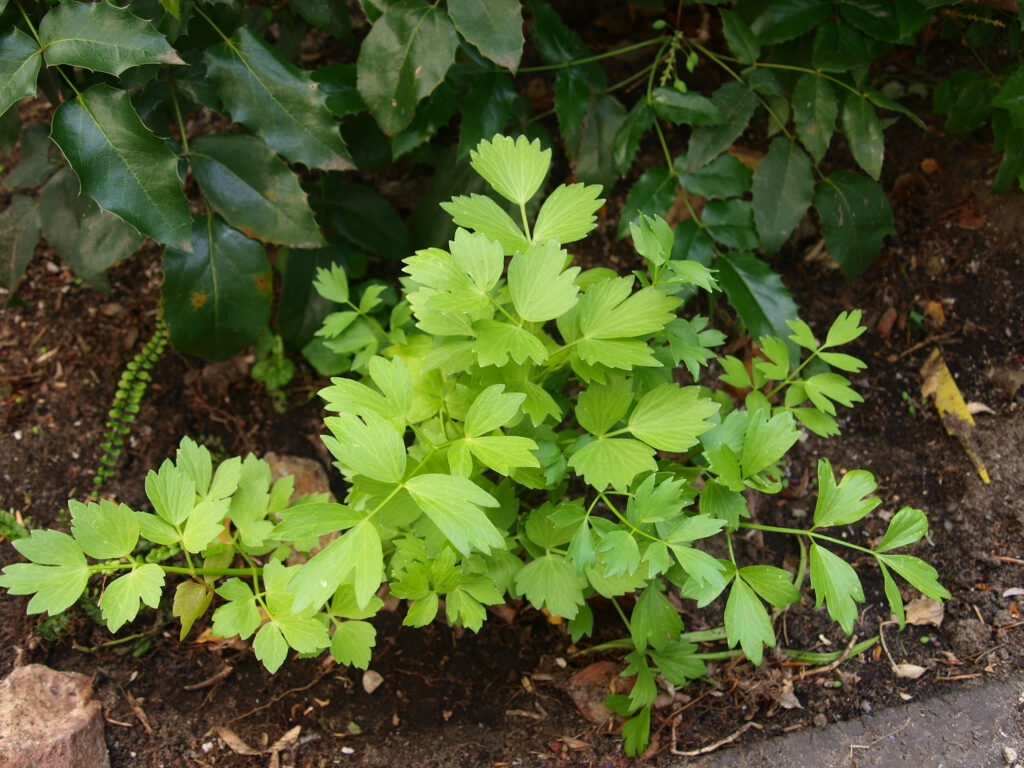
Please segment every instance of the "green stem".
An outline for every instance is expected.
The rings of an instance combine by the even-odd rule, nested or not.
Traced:
[[[213,576],[242,576],[253,575],[262,571],[262,567],[238,568],[224,568],[220,569],[206,568],[194,568],[179,566],[170,566],[157,563],[162,570],[168,573],[188,575]],[[96,573],[123,570],[133,570],[139,563],[100,563],[88,566],[90,571]]]
[[[622,523],[630,528],[631,532],[639,534],[655,542],[666,543],[665,541],[644,531],[631,523],[611,502],[607,497],[603,491],[599,491],[599,497],[605,504]]]
[[[809,530],[797,529],[741,522],[739,527],[748,529],[787,534],[797,536],[806,536],[812,538],[830,542],[836,544],[876,557],[877,553],[869,549],[842,540],[837,538]]]
[[[813,360],[819,355],[820,349],[815,349],[786,379],[778,384],[767,396],[770,399],[795,380],[801,371]]]
[[[532,237],[527,215],[526,208],[524,203],[520,203],[519,206],[522,222],[524,232],[527,240],[532,242]]]
[[[603,60],[662,43],[667,40],[672,40],[668,35],[654,38],[600,54],[564,62],[553,65],[545,65],[520,68],[517,73],[526,73],[552,71],[578,66]]]
[[[176,88],[172,84],[170,88],[173,106],[179,129],[183,150],[185,155],[190,154],[189,145],[185,127],[180,107]]]
[[[610,598],[613,605],[627,629],[631,631],[630,623],[623,610],[614,597]]]

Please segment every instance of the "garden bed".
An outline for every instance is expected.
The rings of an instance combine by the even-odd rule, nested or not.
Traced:
[[[985,147],[905,125],[892,130],[884,183],[894,200],[898,232],[878,263],[851,284],[826,263],[809,257],[817,236],[793,243],[776,262],[805,319],[820,332],[840,310],[862,308],[869,331],[850,350],[870,365],[855,383],[867,401],[847,413],[841,439],[806,441],[789,466],[789,488],[768,507],[754,510],[756,522],[781,525],[812,510],[814,460],[823,454],[840,470],[863,468],[876,473],[884,503],[852,536],[880,536],[886,526],[881,515],[907,505],[925,509],[933,526],[930,539],[913,551],[935,565],[952,596],[940,626],[886,627],[887,646],[896,661],[929,668],[919,679],[896,679],[880,646],[815,675],[770,653],[760,670],[743,661],[715,662],[708,681],[693,683],[654,711],[651,764],[671,764],[673,751],[695,750],[729,736],[748,721],[745,741],[839,720],[983,679],[1020,673],[1024,650],[1016,596],[1004,592],[1024,585],[1024,414],[1019,383],[1024,363],[1024,310],[1021,306],[1024,196],[1017,190],[993,198],[987,192],[997,160]],[[617,733],[582,717],[571,695],[571,675],[599,660],[620,664],[617,655],[578,654],[561,627],[524,604],[490,618],[478,636],[437,622],[424,631],[401,628],[401,611],[384,614],[371,667],[384,681],[372,694],[364,690],[362,672],[313,660],[291,660],[273,677],[240,645],[197,641],[204,624],[181,644],[168,612],[147,612],[113,638],[77,608],[63,626],[24,616],[25,598],[0,597],[0,676],[19,663],[36,662],[93,675],[105,710],[113,766],[258,765],[269,759],[235,754],[213,730],[222,726],[259,750],[299,725],[297,765],[532,765],[554,759],[573,765],[625,765]],[[42,526],[59,524],[68,497],[85,498],[100,454],[99,438],[120,369],[153,332],[160,274],[155,254],[146,253],[112,270],[109,297],[78,284],[45,248],[39,248],[20,293],[28,304],[0,314],[0,505]],[[188,433],[225,454],[274,451],[329,462],[319,440],[322,413],[314,394],[323,383],[304,371],[289,387],[290,410],[279,415],[243,359],[209,365],[168,352],[159,363],[117,477],[104,492],[131,505],[144,505],[143,479]],[[992,478],[985,486],[960,444],[947,434],[933,407],[920,397],[922,362],[939,347],[966,401],[987,406],[977,417],[977,451]],[[782,646],[803,650],[841,651],[849,641],[806,599],[779,619]],[[854,631],[859,639],[872,637],[889,617],[879,578],[864,568],[867,601]],[[768,535],[744,541],[761,560],[787,566],[794,560],[793,542]],[[592,265],[607,263],[614,227],[603,226],[576,257]],[[683,615],[688,630],[716,625],[713,611]],[[8,542],[1,543],[0,563],[16,558]],[[604,215],[613,222],[617,212],[614,195]]]

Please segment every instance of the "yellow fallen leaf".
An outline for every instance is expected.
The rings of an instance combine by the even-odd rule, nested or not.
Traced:
[[[976,448],[973,433],[975,423],[964,399],[938,349],[935,349],[921,368],[922,383],[921,390],[922,397],[934,396],[936,406],[948,434],[957,438],[965,452],[974,465],[984,483],[989,484],[990,478]]]

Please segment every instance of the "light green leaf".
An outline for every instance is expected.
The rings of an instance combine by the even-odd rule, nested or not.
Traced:
[[[787,321],[795,318],[797,313],[795,302],[777,274],[763,261],[749,253],[731,252],[719,256],[713,263],[713,268],[717,270],[719,281],[751,336],[755,337],[768,336],[786,337],[789,333]]]
[[[365,514],[340,504],[332,502],[321,503],[313,502],[290,507],[277,514],[281,522],[273,528],[270,535],[274,540],[289,541],[317,537],[330,533],[347,529],[357,524],[365,518]]]
[[[637,474],[646,471],[654,471],[657,467],[652,449],[640,441],[626,438],[609,438],[591,441],[578,450],[569,458],[568,463],[590,485],[600,490],[604,489],[610,485],[615,490],[624,492]]]
[[[473,347],[478,363],[481,367],[506,365],[510,357],[517,364],[521,364],[530,358],[534,363],[541,364],[548,358],[548,352],[539,338],[523,328],[510,323],[491,320],[480,320],[473,326],[477,339]]]
[[[164,570],[158,565],[151,563],[136,568],[111,582],[105,589],[99,603],[101,613],[111,632],[117,632],[125,623],[134,619],[140,609],[140,601],[153,608],[158,607],[164,582]]]
[[[850,93],[844,101],[841,120],[844,133],[847,135],[851,152],[858,165],[875,180],[879,179],[884,157],[884,139],[881,125],[874,108],[870,102],[856,93]]]
[[[677,453],[686,451],[698,442],[698,436],[714,425],[706,419],[718,411],[719,404],[706,397],[702,397],[697,386],[682,388],[674,384],[666,384],[647,393],[640,401],[630,416],[627,426],[633,435],[657,449]]]
[[[742,579],[762,598],[776,607],[781,609],[800,600],[800,591],[792,584],[792,576],[783,569],[767,565],[755,565],[742,568],[739,572]]]
[[[288,645],[279,629],[273,622],[264,624],[259,630],[253,642],[253,649],[255,657],[262,662],[267,670],[272,674],[278,670],[287,657]]]
[[[767,153],[754,173],[752,186],[754,218],[764,250],[769,254],[774,254],[788,238],[805,214],[812,201],[814,181],[810,162],[806,154],[793,140],[783,137],[778,137],[773,140]]]
[[[583,335],[591,339],[617,339],[638,336],[647,336],[661,331],[675,316],[675,311],[680,302],[678,298],[668,295],[650,285],[632,294],[633,277],[608,278],[592,286],[580,300],[579,313],[579,327]]]
[[[533,452],[539,447],[532,439],[516,436],[491,436],[489,437],[466,437],[465,441],[473,455],[484,465],[501,474],[508,475],[514,468],[527,467],[539,468],[540,464]]]
[[[733,583],[725,609],[724,621],[727,633],[727,641],[730,647],[740,644],[745,655],[755,666],[759,666],[763,660],[763,646],[774,647],[776,642],[774,630],[765,607],[742,578],[736,578]]]
[[[917,542],[927,534],[928,528],[928,523],[926,515],[922,510],[909,507],[904,507],[897,512],[891,520],[883,538],[875,548],[876,552],[885,552]]]
[[[158,471],[151,470],[147,475],[145,483],[146,494],[160,518],[175,526],[179,526],[185,521],[195,505],[196,494],[194,481],[182,470],[166,459]]]
[[[866,327],[860,325],[862,314],[861,310],[854,310],[850,312],[842,311],[837,315],[827,334],[825,343],[821,345],[821,349],[842,345],[854,340],[866,331]]]
[[[468,196],[456,196],[449,202],[440,205],[450,215],[457,226],[480,232],[501,244],[504,255],[510,255],[529,246],[530,242],[511,218],[493,199],[479,194],[472,194]]]
[[[194,176],[197,183],[213,208],[219,212],[230,225],[248,236],[262,241],[299,248],[312,248],[324,244],[305,193],[299,185],[298,178],[262,140],[242,134],[219,134],[200,137],[191,144],[190,159]]]
[[[411,478],[404,485],[416,503],[459,552],[466,555],[474,548],[488,555],[491,549],[504,549],[504,538],[482,509],[486,507],[498,507],[499,503],[494,497],[466,478],[437,474],[426,474]]]
[[[146,235],[171,246],[187,248],[192,224],[187,201],[182,191],[177,169],[178,162],[165,143],[146,128],[133,107],[128,93],[101,83],[59,106],[53,117],[51,137],[64,154],[79,179],[83,193],[90,196],[103,208],[119,216]]]
[[[226,498],[217,500],[204,500],[199,502],[191,512],[183,529],[181,539],[183,548],[187,551],[193,553],[201,552],[224,531],[224,519],[229,507],[229,502]]]
[[[857,602],[864,602],[864,594],[858,577],[852,566],[831,552],[812,542],[809,554],[811,584],[816,594],[816,608],[820,608],[823,602],[826,602],[829,615],[838,622],[847,635],[852,633],[854,623],[858,615]]]
[[[531,246],[513,257],[508,268],[508,284],[513,303],[518,313],[523,319],[533,322],[545,322],[563,315],[577,304],[579,288],[574,281],[580,270],[577,266],[564,269],[569,256],[556,241],[552,240],[545,243]]]
[[[0,215],[0,285],[14,293],[24,271],[33,256],[40,233],[39,203],[28,195],[14,194],[9,205]]]
[[[581,577],[575,568],[561,556],[549,553],[531,561],[518,571],[515,577],[515,588],[522,594],[538,609],[546,608],[551,614],[569,619],[574,618],[584,602]]]
[[[502,196],[514,203],[524,205],[536,194],[548,172],[551,155],[551,149],[542,150],[539,140],[529,141],[524,135],[514,139],[496,134],[490,141],[484,140],[470,154],[472,167]]]
[[[290,161],[325,170],[345,170],[354,167],[337,125],[325,104],[326,95],[313,82],[309,73],[298,69],[283,59],[277,52],[242,25],[230,40],[207,49],[204,59],[208,75],[232,119],[246,126],[264,140],[268,146]]]
[[[636,649],[643,649],[649,646],[659,650],[664,649],[672,639],[676,639],[684,627],[678,611],[658,588],[652,584],[643,591],[638,599],[630,617],[629,625],[630,633]]]
[[[500,278],[504,267],[503,253],[500,244],[482,233],[472,233],[460,228],[456,232],[453,240],[449,242],[449,249],[455,265],[467,275],[480,293],[486,294],[494,287]]]
[[[373,413],[386,419],[390,419],[400,414],[382,394],[359,382],[346,378],[332,378],[332,385],[319,391],[319,395],[325,402],[325,409],[358,416],[363,416],[368,413]]]
[[[370,410],[357,417],[347,412],[324,420],[335,438],[325,437],[324,441],[330,451],[341,464],[355,474],[361,474],[381,482],[397,484],[402,481],[406,467],[406,449],[400,432],[388,421]]]
[[[711,100],[723,118],[720,124],[708,126],[698,126],[693,129],[688,147],[686,158],[687,169],[692,172],[705,165],[726,149],[745,131],[758,103],[756,96],[742,82],[730,82],[722,86],[712,95]]]
[[[356,600],[359,606],[366,606],[380,585],[383,566],[382,546],[379,534],[371,522],[365,519],[331,542],[300,568],[289,584],[289,592],[294,595],[292,610],[299,613],[307,609],[319,609],[331,597],[341,584],[352,574]]]
[[[139,18],[126,9],[105,2],[93,3],[76,3],[60,4],[48,12],[39,24],[39,34],[47,64],[51,66],[64,64],[116,75],[131,67],[147,64],[186,64],[151,23]]]
[[[544,243],[553,238],[563,245],[582,239],[597,226],[595,213],[605,201],[599,197],[602,191],[601,186],[578,184],[560,185],[545,201],[538,215],[533,232],[533,243]]]
[[[651,706],[644,706],[636,714],[623,722],[621,731],[623,740],[623,747],[625,754],[629,757],[639,757],[644,754],[650,741],[651,713]]]
[[[417,0],[399,0],[388,7],[360,45],[357,67],[359,92],[374,118],[386,134],[393,135],[407,126],[415,114],[416,105],[439,85],[453,62],[458,44],[457,33],[444,10]]]
[[[175,455],[175,462],[177,467],[182,470],[192,479],[195,486],[196,493],[201,496],[206,496],[209,492],[213,471],[212,459],[209,450],[189,437],[184,437],[181,441]]]
[[[823,458],[818,461],[818,477],[819,493],[814,512],[815,528],[849,524],[859,521],[881,503],[881,499],[867,497],[878,488],[872,474],[864,470],[854,470],[845,474],[840,482],[836,485],[830,461]]]
[[[272,279],[270,266],[263,246],[229,227],[217,216],[210,214],[197,221],[191,235],[191,246],[189,250],[167,249],[163,262],[165,278],[162,286],[165,314],[174,347],[180,351],[215,360],[225,359],[256,342],[270,315]]]
[[[751,412],[744,437],[742,456],[742,466],[744,478],[752,477],[779,461],[797,441],[801,434],[795,423],[793,415],[787,411],[779,412],[769,418],[768,411],[761,409]]]
[[[514,73],[519,65],[524,42],[522,30],[523,22],[519,0],[450,0],[447,4],[448,12],[457,29],[465,39],[477,47],[484,56]]]
[[[30,615],[45,612],[52,616],[62,613],[74,604],[85,591],[90,574],[83,557],[80,565],[42,565],[34,563],[17,563],[6,566],[0,574],[0,585],[14,595],[33,595],[25,611]]]
[[[719,561],[702,550],[681,544],[669,544],[670,548],[675,556],[680,566],[697,584],[706,586],[709,590],[705,604],[711,601],[726,586],[726,580],[723,575],[724,567]]]
[[[838,103],[832,86],[825,78],[815,74],[805,74],[797,81],[792,98],[795,125],[798,136],[816,162],[821,162],[827,151],[833,135],[838,111]]]
[[[595,436],[603,435],[617,423],[624,418],[633,400],[632,381],[621,376],[613,376],[603,383],[594,382],[588,385],[578,396],[575,412],[579,425]]]
[[[399,356],[388,360],[379,356],[375,356],[369,360],[368,371],[373,381],[381,391],[387,404],[396,411],[403,416],[407,416],[412,408],[413,396],[413,383],[406,364]]]
[[[920,559],[909,555],[889,554],[878,554],[879,561],[890,567],[922,593],[936,601],[949,600],[951,596],[948,590],[939,583],[937,571],[932,566]]]
[[[666,540],[671,543],[688,543],[698,539],[710,537],[720,532],[724,525],[725,521],[707,514],[699,514],[685,518],[666,535]]]
[[[13,26],[8,33],[0,37],[0,115],[6,113],[9,108],[22,98],[30,98],[36,95],[36,82],[42,60],[40,49],[30,36]]]
[[[899,627],[902,631],[906,620],[904,603],[899,589],[886,566],[879,562],[879,568],[883,577],[883,589],[890,607],[891,612],[895,617]]]
[[[495,384],[483,390],[474,400],[465,417],[465,435],[471,437],[486,434],[513,421],[518,413],[521,405],[525,398],[525,394],[516,392],[506,393],[504,384]]]
[[[848,278],[856,277],[865,271],[877,257],[886,236],[896,233],[892,208],[886,193],[879,184],[858,174],[840,170],[834,172],[818,184],[814,199],[814,206],[818,212],[822,230],[828,250]]]
[[[700,512],[725,521],[728,530],[737,530],[740,518],[749,516],[746,500],[742,493],[730,490],[724,485],[709,479],[705,483],[700,495]]]
[[[635,367],[657,367],[663,364],[654,356],[648,345],[644,341],[605,340],[585,338],[576,347],[574,351],[583,362],[627,371]],[[581,378],[588,381],[591,377],[581,373]]]
[[[858,402],[862,402],[863,398],[851,387],[848,380],[839,374],[831,373],[824,373],[807,378],[801,384],[804,392],[816,408],[831,415],[835,415],[835,407],[832,400],[849,407]]]
[[[212,601],[213,591],[207,584],[189,580],[180,582],[176,588],[172,606],[172,615],[181,621],[181,629],[179,635],[179,641],[183,641],[198,618],[204,614]]]
[[[69,508],[72,518],[72,533],[84,553],[98,560],[105,560],[126,557],[134,551],[140,532],[140,526],[135,512],[123,504],[119,505],[107,500],[102,500],[99,504],[91,503],[85,504],[75,501],[69,501]]]
[[[346,621],[336,625],[331,640],[330,648],[332,657],[340,664],[350,665],[362,669],[368,669],[376,639],[376,628],[367,621]]]
[[[619,529],[605,533],[596,549],[597,555],[602,555],[600,572],[603,577],[608,578],[617,576],[630,577],[638,570],[641,562],[641,556],[637,542],[630,531]]]
[[[243,640],[254,633],[260,625],[261,617],[252,592],[248,585],[239,578],[231,578],[216,590],[217,594],[229,601],[214,610],[212,632],[215,636],[228,638],[238,634]]]

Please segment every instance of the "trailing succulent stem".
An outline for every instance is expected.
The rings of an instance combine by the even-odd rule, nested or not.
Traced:
[[[103,440],[100,444],[101,453],[98,467],[93,479],[93,496],[97,499],[105,482],[116,474],[116,467],[122,453],[125,442],[131,434],[132,425],[136,419],[149,384],[153,367],[162,356],[166,348],[169,336],[167,327],[162,318],[158,316],[153,334],[140,351],[127,362],[118,382],[112,404],[108,414]]]
[[[675,247],[678,232],[659,217],[642,216],[629,229],[647,270],[623,277],[603,268],[581,271],[565,248],[593,230],[601,189],[583,184],[560,186],[544,199],[532,223],[524,212],[544,184],[551,156],[536,142],[497,135],[471,152],[472,165],[496,194],[459,196],[443,206],[459,226],[447,248],[425,248],[406,258],[402,299],[383,318],[381,290],[351,300],[346,272],[339,266],[319,270],[315,289],[343,307],[326,318],[320,336],[354,376],[336,378],[320,393],[327,410],[325,443],[350,486],[343,504],[312,497],[293,501],[290,476],[272,484],[268,466],[253,456],[214,463],[208,451],[186,437],[176,455],[145,479],[153,513],[111,503],[71,504],[71,533],[38,529],[14,544],[30,562],[6,566],[0,584],[17,594],[33,594],[28,611],[58,613],[71,606],[96,574],[108,579],[98,608],[112,632],[134,619],[142,605],[158,606],[168,576],[179,576],[171,609],[186,633],[213,606],[212,633],[252,639],[255,655],[273,672],[289,655],[329,653],[339,664],[369,665],[382,586],[408,604],[404,624],[424,627],[443,609],[449,623],[478,631],[487,616],[485,606],[519,598],[565,621],[574,642],[593,632],[592,597],[609,598],[628,630],[625,676],[635,678],[629,696],[609,696],[608,707],[623,716],[624,747],[633,756],[645,750],[659,677],[677,686],[706,675],[706,660],[743,654],[755,665],[777,641],[771,613],[799,601],[805,571],[817,600],[848,635],[853,632],[864,597],[858,572],[835,550],[871,555],[880,571],[891,610],[903,622],[903,600],[893,574],[937,600],[948,596],[926,562],[892,550],[916,543],[928,530],[923,511],[901,508],[872,548],[824,532],[860,521],[880,504],[872,474],[854,469],[838,480],[828,460],[818,462],[818,496],[810,528],[768,526],[749,519],[747,495],[780,493],[787,453],[805,429],[824,436],[838,434],[837,409],[861,400],[845,377],[865,364],[836,349],[861,335],[860,312],[841,313],[820,342],[806,323],[792,319],[786,338],[761,337],[753,364],[713,351],[725,338],[702,317],[683,317],[684,297],[717,290],[716,273]],[[743,561],[732,540],[743,527],[791,534],[806,553],[797,576],[771,564]],[[724,598],[724,627],[688,633],[667,591],[700,607]],[[697,384],[713,361],[732,392]],[[727,559],[709,555],[707,542],[723,536]],[[697,642],[723,641],[733,650],[699,652]],[[288,565],[294,552],[312,555],[301,564]]]

